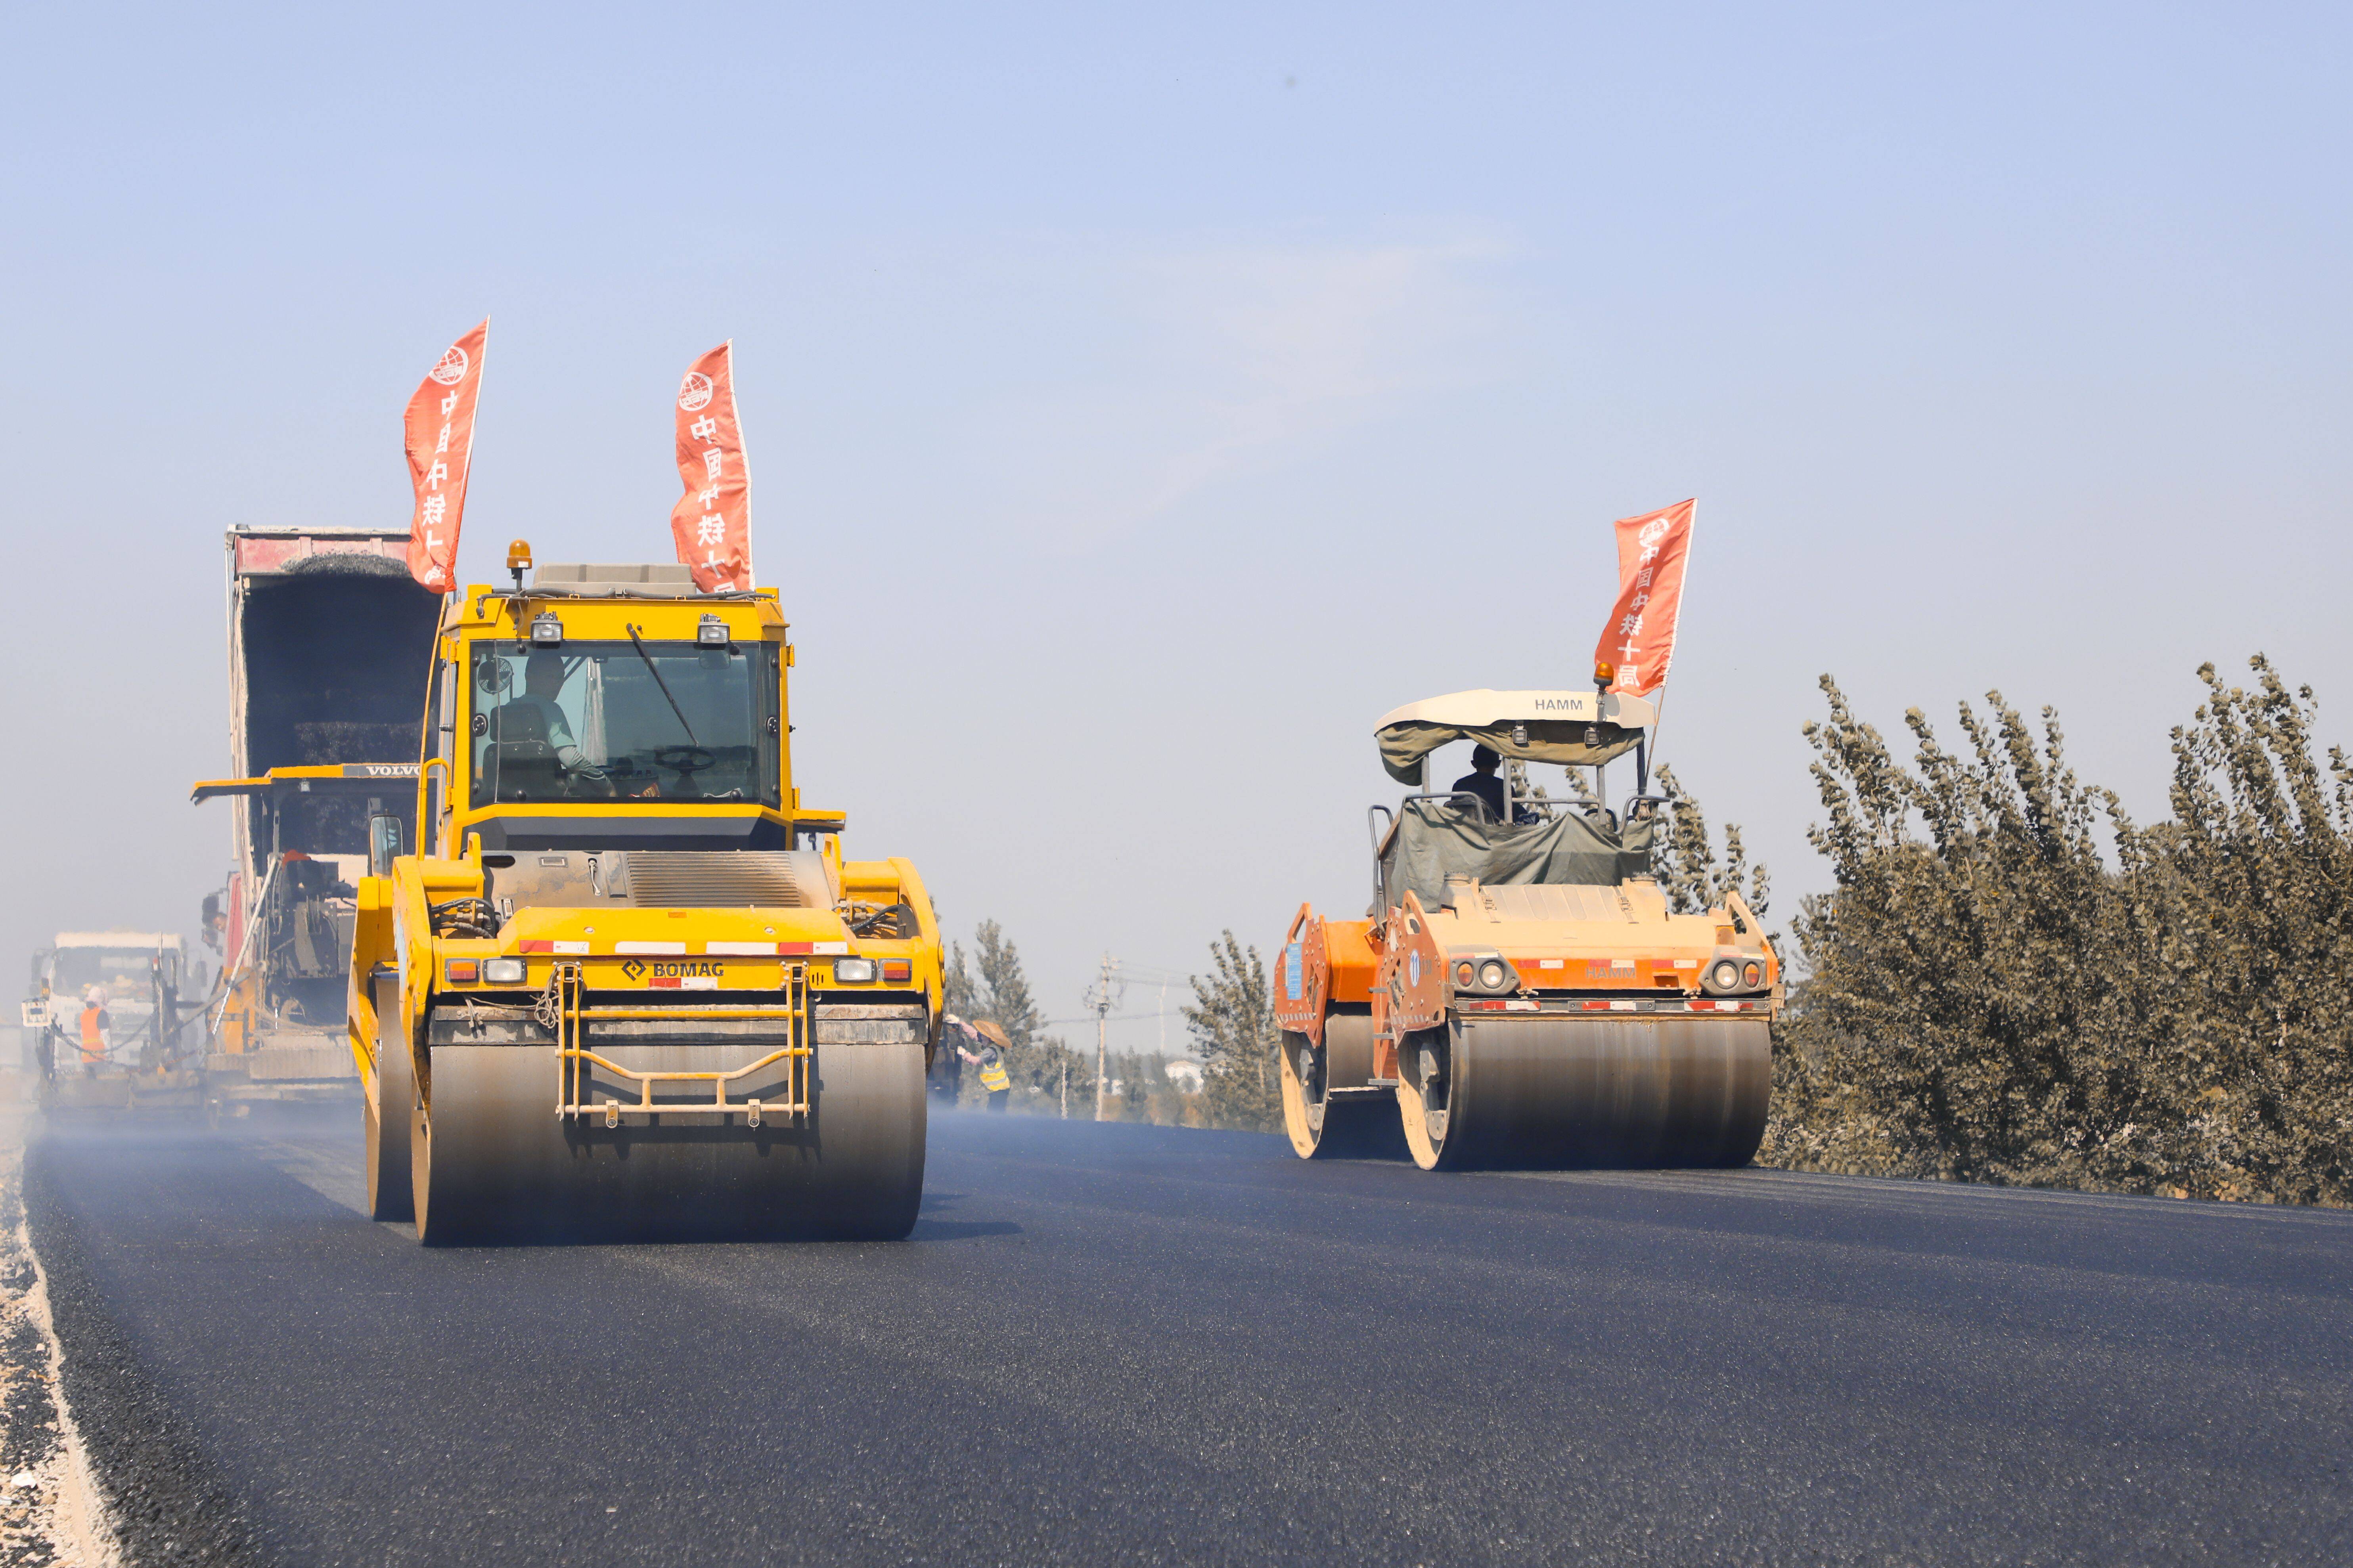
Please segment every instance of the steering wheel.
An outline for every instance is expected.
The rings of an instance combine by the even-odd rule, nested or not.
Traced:
[[[659,766],[670,768],[686,776],[715,765],[715,753],[707,749],[691,745],[677,745],[656,749],[652,758]]]

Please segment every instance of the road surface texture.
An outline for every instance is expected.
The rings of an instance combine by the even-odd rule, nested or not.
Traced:
[[[935,1116],[924,1217],[908,1243],[421,1250],[409,1229],[362,1219],[354,1125],[113,1138],[52,1131],[28,1155],[25,1197],[66,1359],[66,1385],[135,1560],[331,1563],[2345,1563],[2353,1549],[2353,1214],[2049,1194],[1766,1173],[1435,1176],[1394,1164],[1298,1163],[1275,1138],[974,1115]]]

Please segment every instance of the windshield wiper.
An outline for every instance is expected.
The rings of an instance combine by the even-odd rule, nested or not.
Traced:
[[[637,628],[632,625],[625,623],[625,628],[642,660],[680,721],[689,738],[690,742],[699,747],[700,743],[680,707],[646,648]]]

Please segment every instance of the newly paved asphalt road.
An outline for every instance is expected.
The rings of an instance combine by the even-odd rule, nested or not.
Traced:
[[[907,1244],[432,1250],[358,1215],[357,1129],[95,1140],[52,1132],[29,1157],[26,1203],[68,1356],[67,1391],[121,1501],[141,1558],[374,1563],[2345,1563],[2353,1550],[2353,1215],[1989,1191],[1768,1173],[1438,1177],[1391,1165],[1300,1163],[1275,1139],[965,1115],[935,1118],[925,1219]]]

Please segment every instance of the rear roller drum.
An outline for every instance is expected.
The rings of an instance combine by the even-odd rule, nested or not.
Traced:
[[[1303,1158],[1403,1158],[1407,1152],[1398,1110],[1388,1096],[1368,1088],[1372,1052],[1372,1026],[1368,1015],[1361,1012],[1335,1012],[1325,1017],[1323,1047],[1317,1049],[1303,1034],[1286,1033],[1282,1036],[1282,1097],[1285,1128],[1295,1152]]]
[[[1746,1165],[1760,1142],[1770,1095],[1769,1024],[1760,1020],[1679,1018],[1593,1021],[1556,1018],[1461,1021],[1407,1037],[1401,1044],[1397,1095],[1409,1152],[1423,1169],[1717,1167]]]
[[[420,1106],[413,1121],[411,1171],[419,1239],[430,1246],[517,1242],[903,1238],[913,1227],[922,1196],[925,1132],[923,1049],[915,1044],[820,1045],[809,1113],[791,1118],[772,1109],[790,1098],[781,1062],[775,1085],[740,1081],[734,1098],[762,1098],[770,1108],[756,1129],[741,1111],[725,1118],[683,1110],[646,1117],[555,1116],[558,1075],[552,1046],[435,1046],[430,1052],[430,1110]],[[598,1051],[635,1071],[731,1070],[756,1053],[730,1046],[604,1046]]]

